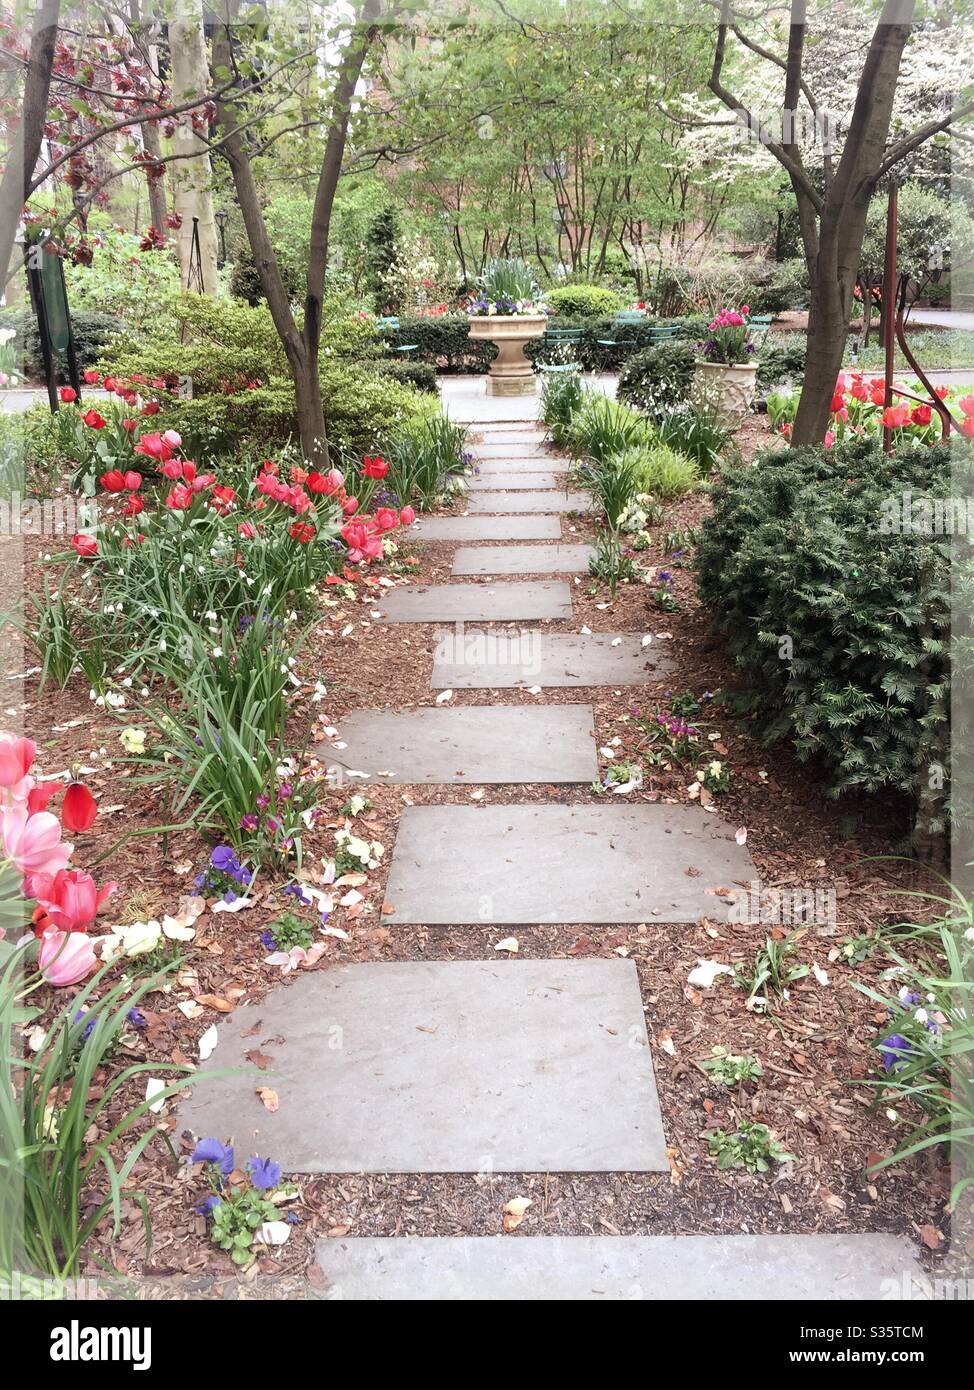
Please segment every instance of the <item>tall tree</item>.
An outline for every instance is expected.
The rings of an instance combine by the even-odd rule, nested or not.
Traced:
[[[843,357],[870,201],[886,175],[928,140],[974,110],[974,102],[961,103],[890,143],[891,117],[904,51],[916,23],[916,0],[885,0],[859,72],[852,112],[837,162],[826,142],[821,189],[813,179],[805,161],[799,136],[803,108],[820,124],[824,110],[806,78],[805,58],[809,27],[806,0],[791,0],[786,52],[780,54],[756,39],[746,17],[736,12],[731,0],[721,0],[709,88],[787,171],[796,199],[801,235],[811,288],[806,369],[802,394],[792,433],[792,446],[823,441],[830,422],[830,404]],[[781,127],[762,121],[724,83],[729,39],[736,38],[744,49],[784,75]]]
[[[7,154],[3,177],[0,181],[0,285],[5,280],[23,207],[31,190],[33,174],[39,158],[46,120],[60,13],[60,0],[42,0],[35,18],[25,69],[20,117],[12,145]]]
[[[173,137],[175,159],[172,169],[172,183],[175,212],[181,220],[177,233],[183,286],[212,296],[217,288],[217,234],[213,204],[210,158],[203,129],[204,116],[201,112],[176,127]],[[208,56],[203,24],[202,0],[177,0],[176,12],[169,24],[169,49],[172,93],[177,101],[197,99],[204,101],[210,85]],[[198,245],[198,265],[194,261]]]
[[[344,38],[335,64],[333,89],[325,101],[320,120],[326,134],[315,190],[309,236],[309,251],[302,320],[295,318],[265,219],[253,162],[264,150],[254,133],[247,99],[261,91],[260,75],[249,67],[246,78],[239,66],[234,47],[239,4],[234,0],[225,23],[218,30],[213,47],[213,61],[217,82],[233,72],[240,72],[239,89],[223,93],[217,103],[222,149],[230,167],[237,198],[261,285],[287,358],[295,387],[297,420],[304,457],[328,465],[328,443],[319,376],[319,351],[330,226],[336,191],[345,153],[354,94],[367,56],[379,33],[380,0],[364,0],[344,28]],[[301,94],[302,108],[307,111],[307,95]]]

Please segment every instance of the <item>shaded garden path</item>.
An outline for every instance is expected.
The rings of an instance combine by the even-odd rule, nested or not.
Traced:
[[[563,804],[557,787],[591,782],[599,769],[591,704],[545,702],[545,690],[656,681],[666,661],[630,633],[543,630],[544,621],[572,619],[572,588],[585,564],[578,547],[563,544],[561,518],[579,503],[565,487],[564,465],[546,450],[529,401],[519,403],[522,417],[479,424],[478,471],[466,516],[425,520],[418,535],[456,543],[451,583],[397,587],[379,601],[382,620],[424,624],[436,651],[432,682],[440,701],[417,709],[352,711],[342,722],[341,764],[353,783],[502,784],[544,794],[525,803],[405,805],[400,817],[386,892],[385,923],[392,932],[416,924],[431,928],[430,957],[436,957],[436,927],[496,928],[495,959],[372,962],[310,972],[274,990],[224,1029],[212,1066],[242,1068],[238,1076],[198,1087],[180,1120],[197,1133],[233,1134],[270,1152],[292,1173],[668,1173],[670,1164],[636,967],[625,957],[519,960],[512,928],[539,923],[667,923],[673,926],[727,916],[715,888],[754,879],[757,870],[730,826],[695,805],[629,804],[609,797],[584,804]],[[909,1242],[890,1235],[533,1236],[528,1239],[341,1237],[318,1241],[317,1260],[334,1296],[358,1298],[493,1298],[750,1297],[773,1288],[777,1297],[876,1298],[882,1280],[915,1267]],[[257,1023],[273,1057],[281,1108],[269,1115],[256,1097],[246,1058]],[[491,704],[452,705],[453,690],[490,691]],[[538,696],[532,707],[504,703],[512,687]],[[516,1229],[521,1216],[505,1208],[505,1229]],[[535,499],[530,511],[514,510],[519,496]],[[515,635],[490,624],[516,621]]]

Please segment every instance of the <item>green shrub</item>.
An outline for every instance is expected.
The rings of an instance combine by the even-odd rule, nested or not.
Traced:
[[[747,301],[753,313],[779,313],[789,310],[807,309],[810,302],[810,294],[807,267],[803,257],[794,257],[778,263],[771,262],[765,273],[756,275],[754,285]]]
[[[704,524],[698,551],[701,596],[713,609],[715,625],[726,633],[729,651],[751,680],[750,702],[768,739],[789,738],[800,759],[818,758],[833,796],[852,791],[895,791],[924,798],[924,826],[941,830],[942,792],[929,790],[931,767],[946,767],[944,745],[947,710],[946,634],[949,615],[949,539],[937,534],[884,534],[880,527],[896,499],[909,491],[915,504],[950,493],[951,462],[970,467],[969,447],[904,448],[887,459],[876,442],[859,440],[829,449],[766,450],[750,465],[728,469],[713,493],[713,513]]]
[[[72,313],[71,318],[75,343],[75,349],[79,370],[84,370],[94,366],[102,355],[108,350],[113,339],[124,331],[125,326],[120,319],[105,313],[85,310]],[[17,335],[11,344],[19,354],[25,376],[32,379],[42,379],[44,371],[40,340],[35,317],[29,310],[0,310],[0,328],[14,329]],[[61,354],[62,379],[66,380],[66,362]]]
[[[614,290],[595,285],[571,284],[552,289],[546,293],[546,301],[561,316],[577,318],[602,317],[620,311],[624,306],[622,299]]]
[[[485,373],[496,354],[495,345],[481,340],[472,340],[469,335],[469,320],[467,315],[457,313],[438,316],[409,315],[401,317],[399,330],[389,336],[387,340],[392,347],[410,344],[418,345],[410,360],[428,363],[437,370],[455,373]]]
[[[650,422],[624,404],[595,391],[586,391],[566,430],[566,439],[575,457],[602,461],[631,447],[652,442],[655,433]]]
[[[694,488],[699,480],[699,470],[696,461],[666,443],[657,441],[651,444],[645,444],[625,451],[621,457],[628,461],[634,472],[638,494],[647,493],[660,500],[670,500],[686,494]]]
[[[415,361],[408,358],[378,359],[375,365],[380,375],[411,386],[420,391],[436,394],[437,390],[436,370],[434,366],[424,361]]]
[[[619,399],[653,414],[683,404],[689,400],[692,391],[696,353],[695,345],[687,340],[665,342],[645,348],[629,357],[620,372],[617,393]]]
[[[592,318],[572,318],[560,313],[556,322],[558,328],[577,328],[582,330],[582,336],[577,345],[576,352],[579,362],[585,370],[603,370],[613,365],[622,368],[636,352],[650,346],[651,329],[661,326],[668,326],[677,328],[677,338],[696,344],[704,335],[707,321],[699,316],[674,319],[648,318],[617,325],[612,317]],[[541,338],[528,343],[524,354],[536,364],[557,360],[557,350]],[[598,341],[606,339],[617,342],[622,346],[608,350]]]
[[[637,462],[641,450],[629,449],[609,454],[603,458],[591,461],[586,469],[588,487],[599,504],[611,531],[617,533],[624,517],[640,490]]]
[[[766,337],[757,361],[757,373],[756,380],[758,388],[769,389],[785,382],[800,383],[804,375],[806,355],[806,341],[805,334],[773,334]]]

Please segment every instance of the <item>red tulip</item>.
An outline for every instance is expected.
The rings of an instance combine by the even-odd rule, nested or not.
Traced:
[[[87,385],[95,385],[99,383],[100,379],[100,375],[97,371],[89,369],[83,373],[83,379]]]
[[[960,427],[963,434],[967,437],[974,438],[974,417],[970,416],[966,416],[962,421]]]
[[[61,401],[66,404],[74,403],[77,399],[77,392],[70,386],[62,386],[59,391],[59,396]]]
[[[17,784],[26,776],[36,756],[36,745],[32,740],[7,733],[0,733],[0,787],[8,788]]]
[[[117,493],[125,490],[126,486],[125,478],[120,470],[114,469],[102,474],[99,479],[100,486],[106,491],[113,493]]]
[[[958,404],[961,411],[966,418],[974,418],[974,395],[969,395],[959,400]]]
[[[358,510],[359,504],[358,499],[354,497],[349,497],[342,503],[342,511],[347,516],[351,516]]]
[[[94,557],[97,553],[97,540],[93,536],[82,533],[78,533],[72,538],[70,543],[80,557],[85,558],[89,558]]]
[[[366,456],[363,461],[363,475],[371,479],[380,480],[385,477],[388,472],[389,465],[379,456],[370,457]]]
[[[143,406],[141,412],[142,416],[151,416],[159,413],[161,407],[159,402],[154,400],[149,400]]]
[[[403,526],[409,526],[415,521],[416,517],[415,509],[411,506],[407,505],[400,510],[400,521]]]
[[[32,876],[31,891],[38,904],[33,918],[35,934],[39,936],[49,929],[72,932],[84,931],[90,926],[102,905],[118,886],[114,881],[107,883],[99,891],[91,875],[76,869],[63,869],[54,874],[37,874]]]
[[[891,405],[884,410],[882,420],[884,427],[893,428],[899,428],[905,426],[909,421],[909,408],[904,405]]]
[[[257,530],[252,523],[245,521],[240,524],[238,528],[238,533],[242,538],[250,540],[256,538],[257,534]]]
[[[398,514],[394,508],[382,507],[375,512],[375,523],[380,531],[387,531],[395,528],[399,522]]]
[[[96,819],[97,805],[91,792],[83,782],[73,781],[67,788],[62,805],[62,823],[65,829],[71,833],[78,833],[90,829]]]
[[[917,405],[913,410],[910,417],[913,423],[921,426],[925,426],[930,424],[932,417],[932,407],[928,405]]]
[[[140,514],[144,509],[144,501],[139,495],[134,493],[130,493],[122,509],[122,514],[130,517]]]
[[[315,528],[309,523],[301,521],[295,521],[289,529],[289,535],[300,544],[307,544],[314,538],[315,532]]]
[[[64,790],[64,783],[57,781],[48,781],[50,782],[37,783],[28,794],[27,803],[28,814],[32,816],[46,810],[49,802],[54,795]]]
[[[107,423],[105,418],[95,408],[91,408],[80,417],[84,424],[93,429],[103,429]]]

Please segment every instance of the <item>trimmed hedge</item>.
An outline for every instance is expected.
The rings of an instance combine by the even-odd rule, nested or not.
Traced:
[[[595,285],[570,284],[547,291],[545,297],[549,305],[561,316],[576,318],[598,317],[603,318],[621,310],[624,306],[622,299],[614,290]]]
[[[800,759],[819,759],[830,793],[895,791],[920,800],[925,829],[943,829],[943,792],[930,790],[931,767],[946,767],[945,740],[948,714],[947,641],[950,595],[950,538],[935,534],[887,534],[880,528],[894,500],[909,492],[915,501],[946,498],[951,493],[951,465],[970,467],[971,452],[966,443],[900,451],[886,459],[877,441],[858,440],[829,449],[766,450],[751,464],[727,470],[713,491],[713,514],[705,521],[697,556],[701,593],[738,666],[749,674],[750,704],[767,739],[789,738]]]
[[[804,334],[769,334],[765,338],[758,361],[756,382],[759,389],[768,389],[787,381],[800,383],[804,374],[806,358],[806,339]]]
[[[485,373],[496,354],[496,346],[469,338],[469,320],[466,314],[451,314],[433,318],[411,316],[402,318],[399,331],[390,336],[389,341],[395,346],[410,343],[419,345],[412,359],[431,363],[440,372],[463,373]],[[618,367],[631,352],[649,344],[649,329],[664,325],[677,326],[682,337],[695,342],[703,338],[708,321],[700,316],[659,320],[649,319],[635,323],[616,326],[612,317],[590,318],[575,318],[559,313],[552,321],[552,327],[582,329],[577,353],[584,370]],[[527,358],[537,364],[547,361],[553,351],[540,337],[527,343],[525,350]],[[623,349],[612,350],[599,346],[599,338],[616,340],[627,344]]]
[[[374,364],[377,371],[383,376],[413,387],[419,391],[436,394],[437,390],[436,368],[431,364],[424,361],[391,358],[386,360],[380,359]]]

